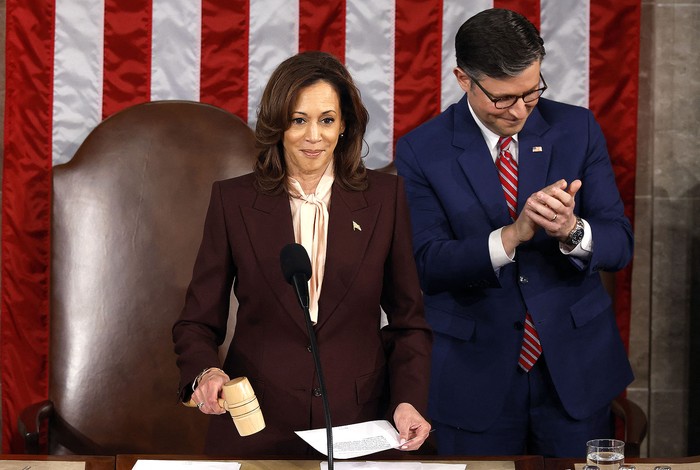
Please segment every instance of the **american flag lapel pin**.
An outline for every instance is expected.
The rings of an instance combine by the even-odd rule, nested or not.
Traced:
[[[532,148],[532,152],[534,153],[538,153],[542,152],[542,147],[540,146],[533,146]]]
[[[352,222],[353,226],[353,231],[362,231],[361,226],[356,222],[354,221]]]

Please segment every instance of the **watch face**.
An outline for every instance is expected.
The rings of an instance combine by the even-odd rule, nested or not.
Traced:
[[[578,217],[576,224],[574,228],[570,233],[566,242],[565,241],[565,245],[576,246],[583,240],[584,228],[583,224]]]
[[[583,237],[583,229],[578,227],[577,227],[571,235],[571,238],[572,244],[577,245],[580,243]]]

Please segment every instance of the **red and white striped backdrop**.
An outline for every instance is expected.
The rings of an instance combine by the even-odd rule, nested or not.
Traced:
[[[256,106],[267,78],[277,63],[300,50],[323,49],[343,59],[358,84],[370,113],[367,166],[374,169],[392,161],[395,139],[460,98],[461,92],[451,72],[455,64],[453,38],[460,24],[478,11],[495,6],[520,11],[540,27],[547,51],[542,70],[549,86],[547,97],[590,107],[596,114],[608,138],[620,188],[631,216],[634,189],[640,0],[620,0],[352,0],[89,0],[7,0],[5,144],[2,217],[2,319],[1,327],[3,451],[12,451],[17,413],[24,405],[48,397],[48,357],[51,166],[68,161],[87,134],[104,118],[128,106],[150,100],[183,99],[203,101],[230,110],[254,126]],[[623,336],[627,337],[629,272],[617,279],[622,293],[617,300]]]

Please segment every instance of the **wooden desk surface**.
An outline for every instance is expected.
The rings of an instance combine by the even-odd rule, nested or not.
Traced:
[[[653,470],[655,466],[663,464],[668,464],[672,466],[672,470],[700,469],[700,456],[692,457],[668,458],[625,458],[625,463],[635,465],[638,470]],[[581,468],[586,461],[583,459],[574,459],[544,458],[545,470],[574,470],[577,464]]]
[[[202,456],[164,455],[118,455],[116,459],[116,470],[131,470],[138,459],[167,460],[231,460],[241,463],[241,470],[319,470],[321,460],[297,459],[299,458],[283,459],[277,458],[254,460],[249,459],[221,458]],[[472,456],[466,457],[450,457],[415,455],[413,460],[427,462],[464,463],[468,465],[469,470],[505,470],[509,469],[520,470],[544,470],[544,459],[540,456],[477,457]],[[372,461],[373,456],[369,455],[361,460],[365,461]]]
[[[5,461],[18,461],[18,465],[18,470],[24,468],[19,462],[41,461],[39,462],[85,462],[85,470],[115,470],[116,460],[114,456],[76,456],[72,455],[68,456],[31,455],[21,454],[0,454],[0,462]]]

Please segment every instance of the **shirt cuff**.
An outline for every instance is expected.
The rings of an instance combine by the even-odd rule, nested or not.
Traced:
[[[491,263],[494,270],[497,273],[502,266],[514,262],[514,258],[509,257],[503,246],[503,243],[501,238],[501,234],[503,227],[500,228],[490,233],[488,241]]]

